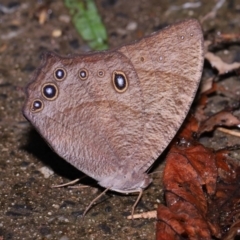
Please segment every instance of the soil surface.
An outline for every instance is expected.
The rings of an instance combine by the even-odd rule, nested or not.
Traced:
[[[48,18],[44,24],[40,24],[38,16],[42,8],[38,1],[22,0],[1,0],[0,7],[0,187],[0,239],[9,240],[55,239],[60,240],[99,239],[142,239],[155,239],[155,219],[127,220],[126,216],[130,214],[132,206],[136,199],[136,195],[125,195],[109,192],[99,200],[83,219],[82,214],[88,204],[103,190],[92,179],[84,178],[80,183],[89,186],[72,189],[66,187],[58,188],[51,188],[55,185],[68,182],[84,175],[56,155],[22,115],[21,111],[24,101],[24,88],[31,78],[34,71],[40,63],[40,57],[43,51],[54,51],[62,55],[68,55],[86,52],[89,48],[86,43],[82,41],[71,22],[70,14],[62,1],[48,1],[45,6],[48,10]],[[172,23],[188,18],[195,18],[200,19],[213,9],[217,1],[177,1],[141,0],[137,1],[117,0],[96,0],[100,14],[108,32],[110,48],[119,46],[137,39]],[[203,23],[204,31],[235,33],[240,30],[240,1],[228,0],[216,11],[216,16]],[[142,198],[135,211],[140,212],[156,209],[158,203],[163,201],[163,194],[161,182],[161,177],[164,164],[164,156],[160,156],[153,170],[158,172],[153,175],[153,184],[145,190]],[[217,149],[224,146],[239,143],[239,138],[229,136],[223,133],[216,131],[213,135],[202,138],[202,142]],[[237,44],[217,53],[227,62],[240,61],[240,48]],[[230,97],[217,96],[212,98],[210,106],[207,110],[209,114],[216,112],[232,101]],[[239,80],[235,76],[221,83],[237,92],[240,93]],[[202,77],[206,78],[214,73],[210,67],[206,66]],[[59,36],[54,35],[57,29],[61,31]],[[239,157],[236,151],[235,157]]]

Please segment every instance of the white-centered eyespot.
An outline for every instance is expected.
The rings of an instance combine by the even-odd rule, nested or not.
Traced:
[[[37,99],[33,101],[31,105],[31,111],[35,113],[41,111],[42,110],[44,105],[43,106],[43,102],[39,99]]]
[[[42,90],[42,95],[45,99],[50,100],[55,100],[57,98],[59,91],[58,92],[58,87],[53,83],[47,83],[43,85]]]
[[[88,73],[87,69],[83,68],[84,69],[80,69],[79,72],[79,76],[81,80],[87,80],[89,74]]]
[[[67,74],[65,69],[63,68],[57,68],[54,72],[54,78],[58,81],[62,81],[66,78]]]
[[[99,71],[98,69],[97,76],[101,78],[105,76],[105,71],[101,69]]]
[[[117,92],[122,93],[126,91],[129,85],[128,79],[125,74],[124,72],[120,71],[114,71],[112,75],[112,81],[114,88]]]

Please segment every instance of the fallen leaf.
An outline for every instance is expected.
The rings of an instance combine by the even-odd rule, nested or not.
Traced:
[[[240,174],[240,169],[236,161],[228,156],[230,150],[225,150],[215,151],[200,144],[192,137],[194,132],[198,131],[197,126],[197,121],[191,116],[185,124],[179,135],[171,147],[166,160],[166,165],[163,177],[163,183],[165,190],[165,197],[167,206],[160,204],[157,213],[157,224],[156,239],[197,239],[212,239],[213,236],[218,239],[225,235],[227,227],[232,226],[231,236],[237,234],[238,224],[234,226],[234,219],[240,215],[240,209],[238,205],[240,201],[240,179],[236,179]],[[221,115],[229,118],[229,112],[218,114],[221,120]],[[236,124],[235,119],[227,123],[231,124]],[[180,144],[184,141],[178,139],[185,139],[185,144]]]
[[[211,52],[207,52],[206,54],[205,52],[205,59],[206,59],[210,62],[211,66],[217,69],[219,75],[224,74],[225,74],[232,71],[237,69],[240,68],[240,64],[239,62],[235,62],[230,64],[223,62],[221,58],[218,56],[217,56]]]
[[[165,197],[169,210],[162,211],[162,205],[158,210],[158,220],[162,221],[173,229],[175,239],[177,239],[175,235],[176,232],[183,237],[187,237],[187,239],[211,239],[211,236],[219,237],[220,231],[218,226],[208,221],[207,217],[208,203],[206,195],[211,196],[215,193],[217,177],[217,170],[214,157],[214,153],[198,143],[196,146],[184,147],[178,147],[176,144],[167,157],[166,167],[164,172],[163,181],[165,189]],[[161,231],[157,232],[161,235],[156,239],[162,239]],[[170,215],[171,221],[166,221],[166,216],[168,220]],[[160,224],[162,230],[162,224]]]
[[[212,88],[214,77],[209,77],[209,78],[202,80],[200,84],[200,93],[203,93],[210,90],[211,88],[212,90]]]
[[[228,111],[223,110],[213,115],[201,123],[198,131],[198,135],[200,135],[204,132],[209,132],[214,130],[217,126],[236,127],[240,127],[240,120],[230,112]]]

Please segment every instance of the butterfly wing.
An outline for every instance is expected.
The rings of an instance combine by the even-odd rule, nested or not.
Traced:
[[[146,187],[150,181],[145,172],[166,147],[172,139],[181,125],[187,113],[195,95],[200,80],[203,61],[203,43],[201,29],[197,21],[190,20],[165,29],[151,36],[113,51],[63,58],[51,53],[45,55],[45,59],[37,72],[33,81],[27,88],[27,99],[23,112],[26,117],[35,127],[55,151],[70,163],[88,175],[99,181],[100,185],[122,192],[134,191]]]
[[[203,39],[201,27],[196,20],[188,20],[169,27],[142,40],[135,44],[125,46],[118,50],[130,59],[138,75],[139,81],[139,87],[141,88],[144,113],[144,129],[142,133],[143,140],[138,143],[142,146],[137,151],[133,152],[133,157],[137,171],[146,171],[168,145],[180,127],[187,114],[195,96],[200,80],[202,72],[204,56],[203,55]]]

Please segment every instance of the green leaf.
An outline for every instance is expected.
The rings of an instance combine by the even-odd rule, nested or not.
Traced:
[[[108,48],[107,39],[107,35],[105,27],[102,22],[100,17],[96,6],[94,0],[63,0],[65,1],[65,5],[69,8],[69,11],[72,16],[72,20],[74,25],[78,32],[81,36],[88,44],[91,49],[98,50],[104,50]]]

